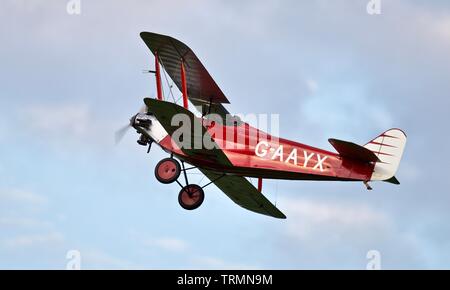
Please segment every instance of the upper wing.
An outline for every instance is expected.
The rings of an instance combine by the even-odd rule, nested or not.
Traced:
[[[189,132],[185,132],[183,135],[184,141],[179,141],[177,137],[172,139],[184,153],[190,156],[195,155],[200,155],[208,158],[222,165],[231,166],[232,164],[224,153],[214,141],[206,129],[194,115],[193,113],[178,105],[173,103],[149,98],[145,98],[144,101],[149,111],[153,113],[166,131],[167,131],[170,136],[173,136],[174,132],[186,124],[179,124],[175,121],[175,125],[172,125],[172,119],[176,114],[181,114],[189,119]],[[204,140],[209,137],[210,141],[214,148],[212,149],[204,148]],[[190,146],[182,146],[187,143]],[[194,130],[197,128],[201,128],[201,130]]]
[[[230,198],[237,204],[246,209],[254,212],[282,219],[287,217],[277,208],[260,192],[244,177],[229,175],[223,176],[219,173],[199,168],[199,170]]]
[[[146,32],[142,32],[140,35],[153,54],[157,54],[161,64],[178,87],[182,92],[181,71],[181,60],[185,63],[188,97],[195,106],[202,106],[202,111],[206,109],[204,107],[211,103],[211,113],[217,113],[222,116],[228,114],[227,110],[220,104],[229,102],[221,90],[192,50],[185,44],[171,37],[154,33]]]

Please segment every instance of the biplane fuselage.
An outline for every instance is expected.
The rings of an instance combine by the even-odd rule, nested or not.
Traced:
[[[158,143],[165,151],[197,167],[244,176],[268,179],[313,180],[342,180],[369,181],[373,170],[373,164],[344,159],[335,153],[285,139],[272,136],[245,123],[238,125],[224,125],[203,119],[203,124],[211,136],[220,136],[213,139],[217,146],[226,155],[232,166],[222,165],[209,156],[190,156],[182,151],[172,137],[168,134]],[[149,130],[146,134],[156,135]],[[161,126],[156,126],[157,130],[161,130]]]

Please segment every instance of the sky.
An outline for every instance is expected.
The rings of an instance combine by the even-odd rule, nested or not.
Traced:
[[[450,117],[450,5],[447,1],[381,0],[381,14],[368,15],[365,0],[307,1],[248,0],[244,1],[143,1],[81,0],[80,14],[67,13],[67,0],[3,0],[0,4],[0,269],[65,269],[69,260],[66,255],[72,250],[78,251],[83,269],[367,269],[369,251],[378,251],[382,269],[450,269],[450,180],[445,166],[450,160],[444,149],[450,140],[446,133]],[[237,206],[214,186],[206,187],[205,203],[198,209],[188,213],[177,204],[178,184],[162,185],[154,178],[154,166],[167,155],[155,145],[150,154],[136,143],[137,135],[130,131],[119,146],[114,146],[114,134],[142,105],[142,98],[155,95],[154,78],[141,70],[153,68],[153,57],[138,35],[143,30],[174,36],[192,48],[229,99],[228,110],[234,113],[267,113],[280,115],[280,134],[284,137],[329,150],[328,138],[337,138],[363,144],[385,130],[394,127],[402,128],[409,137],[397,177],[402,184],[372,183],[374,190],[368,192],[362,183],[287,181],[264,181],[264,192],[289,218],[280,220],[252,213]],[[192,182],[206,183],[200,174],[190,175]]]

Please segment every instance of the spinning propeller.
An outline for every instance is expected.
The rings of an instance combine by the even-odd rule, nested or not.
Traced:
[[[129,120],[128,124],[127,124],[115,132],[115,145],[119,144],[130,128],[134,127],[136,124],[136,118],[139,114],[143,114],[148,113],[148,109],[146,105],[143,105],[137,114],[133,115]],[[150,151],[152,140],[147,140],[146,136],[141,135],[141,138],[137,142],[141,145],[145,145],[149,144],[149,147],[148,152]]]

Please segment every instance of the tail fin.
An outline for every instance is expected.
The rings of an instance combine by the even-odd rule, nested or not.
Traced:
[[[377,137],[365,145],[363,146],[370,150],[378,157],[380,161],[376,162],[372,175],[371,180],[378,180],[389,181],[394,179],[398,182],[394,176],[398,168],[407,139],[406,135],[401,129],[390,129]]]

